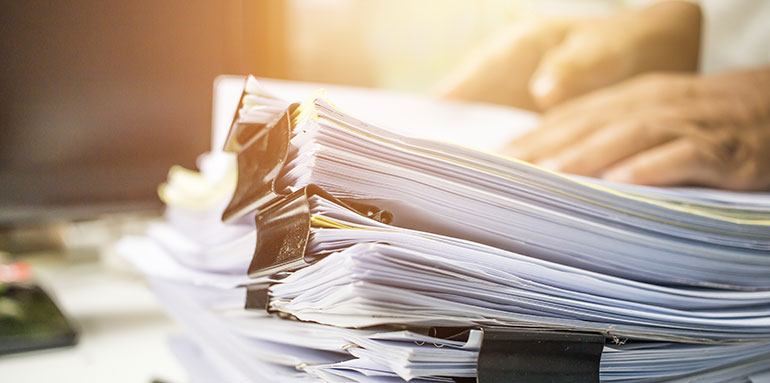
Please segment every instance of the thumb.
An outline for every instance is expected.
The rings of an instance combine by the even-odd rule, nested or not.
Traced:
[[[604,36],[596,30],[590,31],[577,31],[568,37],[558,46],[551,50],[544,56],[530,82],[530,91],[536,103],[543,109],[547,109],[572,98],[618,81],[624,78],[628,68],[627,58],[622,54],[624,42],[609,36]]]
[[[544,111],[568,98],[568,94],[575,93],[570,88],[569,82],[573,71],[570,64],[570,52],[562,47],[558,47],[553,50],[544,56],[534,75],[532,77],[529,84],[530,92],[534,100]]]

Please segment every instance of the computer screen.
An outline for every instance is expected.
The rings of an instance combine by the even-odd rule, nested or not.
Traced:
[[[140,206],[160,206],[155,190],[172,164],[194,167],[196,156],[210,146],[212,84],[216,76],[231,69],[236,34],[230,22],[235,1],[205,1],[201,2],[140,0],[123,2],[114,1],[74,0],[63,2],[31,1],[5,1],[0,4],[0,174],[0,224],[31,220],[88,216],[106,210],[118,210]]]

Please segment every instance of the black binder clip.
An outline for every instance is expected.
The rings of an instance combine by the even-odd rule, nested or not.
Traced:
[[[244,124],[234,121],[226,143],[226,149],[231,150],[237,147],[238,179],[236,189],[229,204],[223,213],[222,220],[226,222],[239,217],[245,213],[251,211],[282,196],[275,188],[275,182],[287,159],[291,129],[291,117],[299,104],[293,104],[266,124]]]
[[[238,106],[231,122],[230,128],[223,147],[224,151],[237,153],[242,149],[245,144],[261,131],[267,127],[281,113],[276,113],[272,116],[267,115],[258,119],[251,118],[247,121],[241,120],[240,112],[246,107],[246,98],[248,94],[244,83],[244,88],[241,94]]]
[[[507,328],[491,327],[481,329],[483,337],[477,363],[477,378],[455,378],[456,383],[496,383],[509,382],[532,383],[599,383],[599,369],[605,338],[601,333],[520,328]],[[467,338],[468,329],[444,328],[432,328],[431,333],[435,336],[451,339],[458,338]]]
[[[257,241],[253,258],[248,271],[249,277],[256,278],[294,269],[312,262],[312,259],[306,259],[305,253],[309,239],[311,226],[310,197],[317,195],[352,211],[384,223],[390,223],[392,216],[389,212],[378,209],[374,206],[348,201],[339,200],[315,185],[309,185],[260,208],[260,212],[255,216],[257,231]]]
[[[263,284],[251,284],[246,286],[246,296],[245,309],[256,309],[267,310],[269,306],[269,283]]]
[[[605,338],[602,334],[593,333],[562,331],[487,328],[483,330],[484,336],[478,359],[477,378],[478,383],[524,382],[529,383],[592,383],[599,382],[599,369]]]

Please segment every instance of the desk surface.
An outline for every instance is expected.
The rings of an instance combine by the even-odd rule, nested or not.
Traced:
[[[50,255],[36,255],[29,259],[37,278],[58,303],[62,309],[80,330],[80,342],[73,348],[42,351],[4,357],[0,358],[0,380],[10,382],[149,382],[155,379],[180,383],[186,379],[184,373],[168,350],[167,341],[169,335],[180,332],[176,324],[167,317],[141,276],[128,272],[106,267],[97,260],[73,263],[60,256]]]

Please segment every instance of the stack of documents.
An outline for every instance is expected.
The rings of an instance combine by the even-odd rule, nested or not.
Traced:
[[[300,105],[277,100],[249,79],[224,151],[204,154],[199,161],[200,173],[174,167],[159,192],[167,207],[166,220],[152,225],[145,236],[124,238],[119,250],[149,277],[154,290],[172,316],[188,327],[189,338],[174,343],[181,359],[204,371],[195,376],[215,376],[226,381],[439,382],[477,376],[485,329],[514,328],[602,333],[607,339],[599,368],[601,381],[763,381],[770,364],[770,195],[690,189],[667,189],[611,184],[553,173],[522,162],[442,142],[401,136],[348,116],[319,93]],[[434,330],[438,328],[457,328],[451,337]]]

